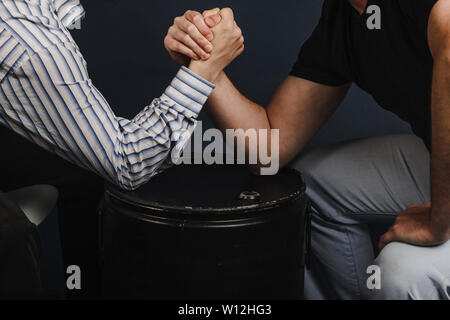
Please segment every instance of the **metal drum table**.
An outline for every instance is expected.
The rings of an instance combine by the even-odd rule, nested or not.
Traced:
[[[134,192],[126,192],[111,186],[107,187],[101,210],[101,245],[102,289],[104,298],[123,299],[301,299],[303,295],[303,279],[308,229],[307,206],[304,183],[300,174],[293,170],[285,170],[274,176],[252,176],[244,166],[178,166],[157,176],[147,185]]]

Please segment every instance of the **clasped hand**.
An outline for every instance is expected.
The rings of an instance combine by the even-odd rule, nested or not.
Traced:
[[[175,18],[174,23],[170,28],[164,41],[165,47],[174,60],[183,65],[187,66],[200,75],[213,82],[222,71],[236,58],[244,52],[244,38],[241,30],[235,21],[233,11],[229,8],[221,9],[216,9],[208,10],[201,14],[195,11],[187,11],[183,16]]]

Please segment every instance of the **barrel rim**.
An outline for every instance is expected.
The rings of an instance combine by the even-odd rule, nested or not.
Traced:
[[[195,207],[174,205],[170,205],[154,202],[150,204],[133,201],[112,191],[107,184],[105,188],[105,194],[116,201],[124,205],[135,207],[138,205],[140,210],[152,211],[154,215],[157,212],[163,212],[166,214],[179,214],[189,216],[217,215],[217,217],[226,216],[231,213],[249,214],[258,211],[268,210],[279,206],[285,203],[298,200],[306,195],[306,186],[302,174],[297,170],[293,168],[286,168],[282,171],[290,172],[296,175],[299,180],[302,187],[298,190],[279,199],[251,205],[243,205],[232,207]]]

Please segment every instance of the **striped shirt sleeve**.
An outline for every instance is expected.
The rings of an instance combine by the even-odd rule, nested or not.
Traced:
[[[132,120],[116,117],[105,99],[95,87],[89,77],[84,59],[76,48],[67,43],[57,43],[33,54],[1,82],[1,95],[0,122],[45,148],[77,164],[94,172],[125,189],[133,190],[149,181],[175,154],[175,160],[179,157],[197,124],[197,117],[211,92],[214,86],[186,68],[182,68],[162,95],[156,99]]]

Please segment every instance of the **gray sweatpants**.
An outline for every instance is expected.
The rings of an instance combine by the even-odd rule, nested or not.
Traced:
[[[436,247],[420,247],[399,243],[393,243],[387,246],[376,259],[369,230],[369,224],[381,222],[393,223],[396,216],[409,206],[430,202],[430,154],[421,140],[413,135],[394,135],[349,142],[313,151],[303,156],[294,163],[294,167],[302,172],[305,178],[313,208],[312,227],[312,254],[310,271],[306,271],[305,294],[308,299],[450,299],[450,242]],[[381,290],[368,290],[367,281],[371,275],[367,271],[368,267],[374,265],[379,266],[381,285]]]

